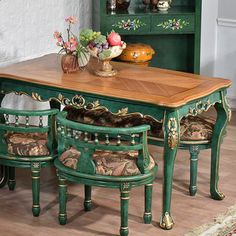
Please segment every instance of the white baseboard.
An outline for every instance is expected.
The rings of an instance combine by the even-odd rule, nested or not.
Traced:
[[[236,27],[236,20],[234,19],[220,18],[217,19],[218,26],[229,27]]]

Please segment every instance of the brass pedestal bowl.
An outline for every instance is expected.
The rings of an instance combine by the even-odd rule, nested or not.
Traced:
[[[99,59],[102,63],[101,67],[99,69],[95,70],[95,74],[102,77],[108,77],[115,76],[117,73],[117,69],[116,71],[110,63],[110,62],[113,58],[118,57],[126,47],[126,43],[123,42],[122,45],[118,46],[113,46],[106,50],[107,53],[100,53],[98,48],[95,47],[91,49],[92,48],[88,48],[89,51],[92,56]]]

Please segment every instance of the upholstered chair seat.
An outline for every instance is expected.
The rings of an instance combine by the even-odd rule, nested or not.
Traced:
[[[9,133],[6,137],[7,147],[8,153],[13,155],[24,156],[45,156],[49,155],[49,151],[47,145],[47,133]]]
[[[137,151],[133,151],[125,152],[126,151],[115,152],[104,150],[96,150],[93,156],[93,160],[96,166],[96,174],[111,176],[126,176],[137,175],[141,174],[137,165],[137,161],[138,153]],[[77,169],[77,165],[81,154],[79,151],[74,148],[71,148],[62,153],[59,159],[65,166],[75,170]],[[151,156],[149,155],[150,161],[149,165],[147,169],[150,170],[155,166],[155,162]]]
[[[211,140],[212,133],[215,121],[213,119],[201,116],[189,116],[182,119],[180,125],[180,140],[183,141],[202,141]],[[163,133],[162,129],[156,132],[157,137],[162,138],[163,138]]]

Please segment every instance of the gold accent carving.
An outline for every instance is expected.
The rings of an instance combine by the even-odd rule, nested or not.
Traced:
[[[144,215],[152,215],[152,213],[150,212],[144,212]]]
[[[230,122],[232,117],[232,112],[230,106],[226,97],[225,98],[226,109],[228,110],[228,122]]]
[[[131,191],[128,190],[130,190],[130,186],[131,187],[129,182],[124,182],[126,183],[121,184],[121,189],[122,193],[127,194]]]
[[[121,197],[121,200],[129,200],[131,198],[127,197]]]
[[[22,91],[19,92],[15,91],[7,91],[1,90],[0,93],[3,94],[15,93],[17,95],[25,95],[31,97],[33,100],[41,102],[54,101],[56,101],[61,104],[66,106],[67,105],[72,105],[80,108],[84,108],[88,110],[104,109],[104,111],[108,111],[110,112],[108,108],[104,106],[101,106],[98,100],[85,104],[85,100],[82,96],[77,94],[70,99],[65,97],[63,94],[59,93],[57,97],[51,97],[47,100],[42,98],[40,94],[33,92],[30,94],[27,93]],[[156,119],[149,115],[143,115],[142,113],[138,112],[129,113],[127,107],[121,109],[116,113],[111,112],[111,114],[118,116],[132,116],[136,115],[144,119],[150,119],[156,122],[161,123],[163,122],[163,119],[160,120]]]
[[[161,220],[160,225],[161,228],[169,230],[170,228],[171,230],[174,224],[174,222],[172,218],[168,212],[166,212],[164,216]]]
[[[168,144],[171,149],[173,149],[177,146],[178,142],[178,136],[177,127],[177,123],[176,118],[170,118],[168,122]]]
[[[120,229],[125,230],[129,229],[127,228],[129,227],[122,227],[121,225]]]
[[[196,116],[197,115],[203,113],[201,112],[205,112],[208,111],[211,106],[215,104],[211,104],[209,98],[204,104],[201,100],[196,103],[194,108],[189,108],[189,113],[188,115]]]
[[[36,162],[34,163],[32,163],[33,168],[39,168],[40,167],[40,163]],[[36,172],[37,172],[37,171],[36,170]]]
[[[61,104],[66,106],[67,105],[72,105],[82,107],[85,105],[85,99],[80,95],[76,95],[71,98],[71,101],[70,99],[65,97],[64,95],[60,94],[59,94],[57,98],[55,97],[50,98],[50,102],[52,100],[54,100],[60,103]]]

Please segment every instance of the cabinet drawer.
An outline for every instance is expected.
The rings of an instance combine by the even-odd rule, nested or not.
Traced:
[[[147,33],[151,31],[150,30],[151,20],[149,16],[132,16],[124,17],[116,16],[110,17],[110,16],[105,19],[104,24],[102,27],[103,31],[104,34],[113,30],[124,35],[125,34]]]
[[[162,34],[169,33],[182,33],[184,32],[188,33],[194,32],[195,26],[195,19],[194,15],[173,15],[169,14],[167,15],[162,15],[154,16],[152,17],[152,21],[151,32],[164,33]]]

